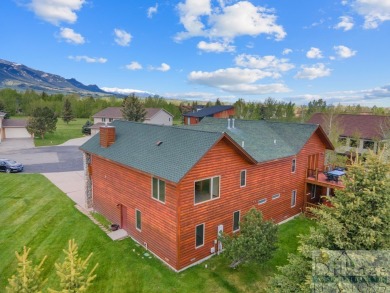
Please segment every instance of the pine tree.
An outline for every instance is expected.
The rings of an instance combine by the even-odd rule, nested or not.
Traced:
[[[46,281],[42,279],[41,274],[42,270],[42,266],[46,258],[46,255],[38,266],[32,266],[32,261],[28,259],[30,248],[24,247],[22,254],[15,252],[18,262],[18,266],[17,273],[8,280],[9,284],[6,288],[8,293],[17,293],[21,292],[26,293],[41,292],[42,288]]]
[[[140,100],[133,94],[125,98],[122,104],[122,111],[123,117],[125,120],[138,122],[142,122],[145,118],[146,112],[144,107]]]
[[[66,99],[63,106],[62,115],[62,120],[68,124],[70,121],[74,120],[74,117],[71,104],[69,100],[70,99]]]
[[[84,260],[79,257],[78,252],[78,247],[74,239],[69,241],[68,250],[63,250],[66,255],[65,259],[63,263],[56,263],[55,265],[58,275],[60,279],[60,284],[61,290],[57,291],[52,289],[49,289],[50,292],[62,293],[73,293],[86,292],[88,288],[92,285],[92,281],[97,277],[94,273],[98,265],[97,263],[89,273],[87,271],[88,263],[93,254],[92,253]]]

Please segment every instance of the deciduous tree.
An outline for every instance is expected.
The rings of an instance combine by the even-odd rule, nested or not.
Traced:
[[[48,132],[53,132],[56,130],[57,116],[51,109],[47,107],[42,107],[44,108],[37,107],[33,112],[32,117],[29,118],[27,128],[28,132],[31,134],[37,135],[43,139],[44,139],[44,135]]]

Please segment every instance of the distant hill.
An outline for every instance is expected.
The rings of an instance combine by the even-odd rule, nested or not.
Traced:
[[[98,87],[97,85],[85,85],[73,78],[69,79],[66,79],[58,75],[48,73],[38,70],[33,69],[24,65],[0,59],[0,88],[10,88],[18,90],[24,90],[31,89],[37,91],[44,91],[48,93],[63,93],[67,94],[72,93],[76,93],[82,95],[110,95],[111,93],[106,92]]]

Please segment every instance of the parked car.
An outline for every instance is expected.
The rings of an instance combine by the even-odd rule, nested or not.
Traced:
[[[22,172],[24,168],[23,164],[17,162],[13,160],[7,159],[0,159],[0,171],[3,172],[9,173],[14,172]]]

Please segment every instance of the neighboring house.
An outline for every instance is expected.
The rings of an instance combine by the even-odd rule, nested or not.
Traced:
[[[384,116],[364,114],[342,114],[334,115],[332,119],[330,118],[328,114],[322,113],[315,113],[308,122],[321,125],[324,130],[329,129],[329,125],[334,125],[339,128],[340,135],[339,140],[340,146],[335,150],[339,153],[344,153],[349,152],[352,150],[356,150],[360,153],[366,152],[370,149],[377,151],[380,144],[389,141],[390,133],[390,116]]]
[[[123,116],[122,114],[121,107],[108,107],[99,112],[92,116],[94,120],[94,125],[90,127],[91,129],[91,135],[98,133],[100,126],[113,122],[115,120],[123,120]],[[145,108],[146,113],[144,123],[160,125],[173,125],[173,115],[163,109],[155,108]]]
[[[184,125],[191,125],[199,123],[204,117],[224,118],[228,118],[234,116],[234,107],[232,106],[225,106],[219,105],[221,106],[216,106],[201,108],[197,108],[196,111],[183,114]]]
[[[126,231],[135,240],[176,271],[181,271],[221,251],[223,245],[217,241],[219,232],[234,233],[240,231],[240,220],[250,208],[254,207],[262,211],[265,218],[280,222],[287,220],[301,213],[309,202],[317,202],[327,189],[342,188],[340,183],[327,182],[318,176],[308,177],[308,170],[323,170],[325,149],[334,149],[320,126],[312,124],[304,124],[205,118],[201,123],[194,126],[161,126],[117,120],[100,128],[100,132],[80,147],[84,154],[86,189],[86,204]]]
[[[4,119],[6,113],[2,112],[0,112],[0,142],[3,140],[11,138],[31,138],[32,136],[33,135],[29,134],[26,128],[27,126],[27,121],[23,119]]]

